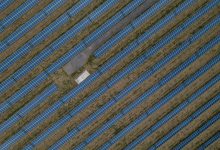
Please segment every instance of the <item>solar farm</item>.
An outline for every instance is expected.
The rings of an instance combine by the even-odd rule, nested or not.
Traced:
[[[0,150],[30,150],[34,149],[41,150],[55,150],[59,149],[66,150],[134,150],[205,150],[220,150],[220,0],[42,0],[0,0],[0,101]]]

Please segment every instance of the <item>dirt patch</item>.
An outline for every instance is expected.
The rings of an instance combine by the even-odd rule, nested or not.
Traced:
[[[55,73],[52,75],[51,74],[52,79],[58,86],[60,90],[64,91],[68,91],[74,87],[78,86],[77,85],[74,79],[69,76],[61,69],[59,70]]]
[[[9,26],[4,30],[0,39],[1,41],[12,33],[23,24],[33,17],[34,16],[43,9],[51,2],[53,1],[51,0],[43,0],[45,1],[41,1],[22,16],[11,25]],[[0,56],[0,60],[2,60],[1,58]],[[20,2],[19,0],[18,4]]]

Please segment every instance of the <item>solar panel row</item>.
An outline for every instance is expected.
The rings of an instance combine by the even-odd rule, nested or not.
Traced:
[[[44,138],[50,134],[51,134],[53,130],[55,130],[60,127],[60,126],[64,124],[64,122],[65,122],[69,121],[67,120],[70,119],[69,115],[68,115],[56,123],[53,127],[49,128],[46,132],[42,133],[44,134],[40,136],[33,141],[33,145],[35,145],[41,141],[43,141],[43,137]],[[83,107],[79,107],[81,106],[77,107],[78,112],[77,110],[78,113],[80,109],[81,110],[84,108],[85,108],[86,105],[84,104],[82,104]],[[90,100],[88,100],[86,101],[87,105],[89,104],[88,101],[89,103],[92,99],[90,96]],[[77,113],[72,114],[74,113],[70,113],[71,115],[72,116],[76,114]],[[125,7],[126,10],[128,7]],[[102,90],[102,91],[106,88],[100,90]],[[97,99],[97,94],[96,97]],[[94,96],[93,99],[94,101]],[[36,142],[37,141],[39,142]]]
[[[64,24],[71,19],[70,18],[69,16],[66,12],[57,19],[47,27],[40,32],[30,40],[24,45],[21,47],[14,53],[5,59],[0,67],[0,71],[3,72],[23,56],[27,53],[31,51],[32,48],[36,46],[50,35],[56,30]],[[67,32],[56,40],[50,45],[45,49],[48,51],[55,51],[56,49],[55,45],[58,44],[62,45],[61,44],[61,42],[66,42],[64,41],[69,39],[64,37],[66,36],[69,37],[72,35],[73,38],[74,34],[73,32],[74,28],[78,28],[74,26],[74,27],[72,28]],[[88,6],[89,2],[88,1],[84,1],[84,2],[77,6],[78,5],[74,5],[70,10],[72,10],[77,13],[76,14],[80,12],[81,10],[79,6],[83,5],[84,7],[85,2]],[[85,24],[85,22],[86,20],[88,25],[89,24],[89,20],[88,22],[85,18],[83,23],[83,21],[79,22]],[[79,29],[80,25],[78,22],[78,27]]]
[[[160,1],[154,5],[147,11],[133,21],[132,21],[131,25],[129,25],[126,27],[107,42],[94,52],[94,56],[96,57],[100,57],[105,53],[106,53],[108,49],[109,49],[117,42],[130,32],[134,30],[132,26],[132,25],[137,27],[139,26],[151,16],[160,9],[164,6],[170,1],[168,0],[163,0],[165,1]],[[122,11],[123,14],[125,14],[125,11]]]
[[[167,134],[157,142],[151,147],[148,149],[153,150],[157,148],[163,144],[167,141],[174,135],[179,131],[186,126],[200,115],[206,110],[208,109],[217,102],[218,102],[219,98],[220,95],[218,95],[212,99],[207,103],[205,104],[197,110],[189,117],[180,124],[173,129]],[[209,88],[209,84],[213,84],[210,82],[215,81],[216,78],[215,78],[206,85],[199,90],[202,91],[204,89]],[[191,100],[187,100],[186,103],[190,103],[193,101]]]
[[[157,43],[128,64],[104,83],[81,103],[67,113],[61,115],[60,119],[55,122],[28,143],[24,149],[32,149],[39,144],[86,108],[117,83],[131,73],[175,38],[220,2],[218,0],[214,0],[208,2],[191,16],[190,16],[181,24],[176,27],[161,38]],[[194,4],[195,0],[186,0],[160,20],[127,46],[104,63],[96,72],[92,74],[83,82],[71,90],[39,115],[27,124],[19,131],[5,141],[0,148],[7,149],[13,144],[30,132],[64,105],[76,96],[87,87],[92,84],[110,69],[137,49],[139,45],[149,39],[153,35],[186,9]],[[75,127],[72,127],[68,133],[53,144],[49,149],[58,149],[81,131],[90,125],[109,109],[149,78],[155,73],[180,54],[192,44],[202,37],[207,32],[217,26],[220,22],[220,17],[218,16],[210,20],[208,24],[194,33],[186,40],[179,45],[171,52],[155,64],[150,69],[143,73],[134,81],[117,94],[108,102],[93,113]],[[131,1],[131,2],[103,24],[81,41],[42,72],[16,92],[10,97],[0,104],[0,112],[3,113],[22,99],[22,98],[41,84],[52,74],[59,69],[65,64],[74,56],[83,50],[135,9],[145,1],[143,0]],[[96,21],[98,17],[118,3],[118,0],[107,0],[98,7],[39,53],[37,55],[0,84],[0,92],[6,91],[19,80],[74,37],[86,27]],[[155,84],[146,91],[133,102],[123,108],[120,112],[103,124],[91,134],[82,142],[75,147],[77,149],[83,149],[93,141],[135,108],[140,105],[149,97],[174,78],[199,58],[204,55],[220,42],[220,36],[216,36],[194,54],[162,78],[159,82]],[[102,145],[101,149],[108,149],[152,114],[158,110],[194,81],[204,74],[220,61],[220,57],[218,54],[207,63],[181,83],[173,90],[127,126]],[[21,47],[14,53],[1,62],[0,72],[3,72],[35,47],[50,35],[92,2],[92,0],[86,0],[79,2],[61,16],[46,28],[39,33]],[[181,103],[175,108],[125,147],[125,149],[132,149],[142,142],[154,132],[189,105],[216,83],[220,81],[220,75],[217,75],[208,82],[187,99]],[[151,17],[159,10],[171,1],[165,0],[157,3],[138,17],[123,29],[111,38],[93,53],[95,57],[100,57],[127,35],[133,31]],[[52,2],[46,7],[4,40],[1,44],[0,51],[2,52],[15,42],[54,11],[59,7],[65,3],[65,1],[59,0]],[[42,103],[48,97],[58,90],[56,85],[53,84],[48,87],[31,101],[14,114],[6,121],[2,124],[0,134],[5,131],[22,118],[34,108]],[[218,102],[220,96],[219,94],[198,109],[184,121],[179,124],[163,137],[150,147],[150,149],[156,149],[205,111]],[[36,4],[38,0],[25,2],[3,20],[0,25],[4,27],[11,24]],[[217,113],[197,130],[187,137],[176,146],[175,149],[181,149],[182,148],[220,118],[220,113]],[[219,138],[219,133],[216,133],[213,137],[201,145],[200,149],[206,147]],[[5,1],[0,5],[1,9],[5,9],[12,1]]]
[[[23,87],[20,89],[9,98],[2,103],[0,105],[0,112],[2,113],[8,109],[23,97],[32,90],[36,87],[40,85],[48,76],[46,73],[42,72],[42,73],[27,84]]]
[[[8,6],[14,2],[14,0],[1,0],[0,7],[1,12],[2,11],[8,7]]]
[[[176,69],[170,73],[165,77],[157,84],[156,84],[150,89],[140,97],[132,103],[127,107],[122,110],[120,114],[119,114],[114,118],[113,118],[108,122],[104,125],[102,126],[103,130],[101,130],[101,129],[94,133],[93,137],[94,138],[98,136],[98,134],[102,134],[100,133],[105,131],[103,131],[105,128],[105,130],[110,126],[116,122],[116,121],[125,116],[122,114],[126,114],[128,113],[133,109],[139,105],[151,95],[164,85],[179,73],[183,70],[194,61],[198,58],[196,57],[192,57],[191,60],[189,59],[186,61]],[[168,102],[168,97],[170,100],[176,94],[181,91],[180,90],[180,89],[183,90],[186,86],[187,81],[183,82],[184,86],[179,86],[179,90],[178,88],[170,94],[167,97],[167,98],[163,99],[157,104],[148,110],[149,111],[145,113],[145,117],[149,116],[151,114],[157,110],[164,104],[167,102]],[[125,131],[123,131],[117,135],[112,139],[111,139],[109,143],[106,143],[106,146],[109,146],[113,144],[126,134],[128,132],[132,129],[128,127]],[[193,80],[196,78],[189,78],[188,84]],[[137,122],[137,120],[133,122],[135,123],[133,124],[138,124],[141,122]],[[215,63],[216,63],[220,60],[216,59],[215,58]],[[109,148],[104,146],[104,149]],[[134,85],[135,85],[135,83],[131,84]],[[112,120],[115,120],[113,123]],[[161,62],[163,62],[164,63],[162,59]],[[158,69],[161,67],[159,66],[157,67],[159,67]],[[203,71],[205,71],[206,67]],[[172,55],[172,53],[169,54]],[[169,58],[169,56],[167,57],[168,58]],[[120,96],[120,98],[119,101],[121,98]],[[89,143],[88,141],[87,144]],[[209,46],[208,48],[210,48]],[[206,50],[208,50],[207,48]],[[156,70],[155,71],[156,73]],[[109,124],[110,123],[112,124]],[[133,127],[134,129],[134,126]]]
[[[171,119],[174,116],[178,113],[184,108],[185,108],[185,104],[183,103],[181,103],[181,105],[177,107],[163,118],[154,125],[151,128],[144,132],[144,134],[143,134],[136,139],[126,147],[126,149],[130,149],[134,147],[140,143],[146,138],[159,128],[161,126]],[[188,85],[184,85],[183,88],[184,88]],[[194,100],[197,97],[193,97]],[[150,111],[148,114],[152,114]],[[141,122],[137,122],[137,124],[139,123]],[[156,111],[155,109],[154,113]],[[178,91],[177,89],[176,91]],[[175,94],[177,94],[176,92]],[[158,111],[158,108],[157,109]]]
[[[140,57],[140,61],[138,58],[136,61],[136,63],[139,63],[137,62],[142,63],[141,58],[143,59],[143,57]],[[121,99],[123,97],[117,97],[117,100],[116,101]],[[110,88],[112,86],[111,83],[107,83],[107,85],[110,85]],[[76,135],[76,130],[75,132],[76,129],[74,129],[72,133],[75,133]],[[169,35],[169,37],[175,37],[173,35]],[[136,84],[132,83],[134,84],[131,85],[135,87]],[[65,140],[64,139],[61,141],[65,141],[68,140],[65,138]],[[123,95],[127,95],[126,94],[129,92],[131,91],[126,91],[127,93]],[[133,66],[133,68],[136,68],[138,66]],[[89,124],[92,122],[88,122],[85,124]],[[90,100],[88,99],[89,100],[84,100],[87,102]],[[117,77],[120,77],[120,75],[117,75]],[[109,82],[113,81],[114,83],[114,80],[112,80]],[[98,116],[94,117],[92,118],[98,118],[96,117]],[[99,133],[103,132],[99,130],[100,132]],[[116,80],[115,80],[116,82],[118,81]],[[103,88],[106,86],[102,87]],[[94,95],[96,94],[95,92]],[[173,33],[175,33],[174,31]],[[141,83],[140,81],[139,83]],[[105,92],[104,90],[103,92]],[[123,93],[122,91],[121,93]],[[91,98],[90,96],[89,98]],[[103,111],[105,111],[104,109]],[[99,91],[98,92],[99,94]],[[69,135],[68,136],[69,138]]]
[[[27,1],[24,3],[11,13],[5,18],[1,21],[1,24],[3,28],[5,28],[10,25],[24,14],[30,9],[36,5],[39,1],[40,0],[33,0],[31,1]]]
[[[189,136],[186,138],[173,149],[178,150],[182,148],[188,143],[192,140],[202,132],[208,128],[210,126],[220,119],[220,113],[218,113],[215,115],[209,120],[194,132]]]
[[[2,41],[4,43],[7,45],[10,45],[15,42],[20,38],[23,36],[34,27],[42,21],[49,15],[53,12],[59,7],[65,3],[65,1],[61,0],[57,0],[59,1],[54,1],[52,2],[42,10],[33,17],[28,21],[21,26],[15,31]],[[4,47],[4,49],[1,46],[1,50],[5,50],[8,47]]]
[[[48,87],[42,92],[34,98],[31,102],[27,104],[21,109],[12,116],[5,122],[1,125],[1,133],[2,133],[7,129],[11,127],[12,125],[23,117],[35,107],[44,101],[45,101],[45,99],[57,91],[57,86],[54,84],[53,84]],[[28,132],[28,128],[22,128],[18,133],[8,140],[3,144],[0,147],[2,149],[8,149],[11,144],[19,139],[23,136]],[[30,129],[29,130],[30,132]]]
[[[57,91],[57,88],[55,84],[53,84],[50,86],[45,90],[41,93],[29,103],[27,104],[23,107],[11,117],[1,125],[1,129],[0,133],[2,133],[7,129],[11,127],[14,123],[20,119],[20,117],[23,117],[30,111],[35,107],[44,101],[47,97],[51,95],[56,91]]]
[[[198,150],[203,150],[216,141],[219,140],[220,136],[220,132],[217,132],[216,134],[209,139],[198,148]],[[220,99],[220,97],[217,98]]]

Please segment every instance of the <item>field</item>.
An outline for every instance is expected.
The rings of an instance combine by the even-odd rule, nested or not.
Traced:
[[[171,0],[159,8],[158,1],[142,1],[122,0],[117,2],[102,0],[92,0],[87,4],[83,4],[76,15],[71,15],[71,7],[83,3],[77,0],[67,0],[44,19],[1,52],[0,61],[3,65],[8,58],[25,48],[25,44],[37,36],[61,16],[67,15],[68,19],[65,23],[60,25],[56,30],[44,37],[41,42],[20,56],[16,61],[0,74],[1,86],[10,79],[16,81],[0,94],[1,111],[0,122],[5,128],[0,134],[0,145],[4,149],[21,149],[27,146],[37,149],[59,148],[64,149],[103,149],[120,150],[126,148],[147,149],[151,148],[164,149],[172,149],[188,139],[192,133],[197,132],[199,128],[214,117],[219,116],[220,105],[219,100],[198,115],[162,144],[157,144],[176,127],[189,118],[198,110],[214,99],[219,97],[220,84],[219,79],[219,51],[220,47],[219,40],[220,29],[218,21],[214,22],[219,14],[219,3],[209,0],[202,0],[188,4],[181,10],[182,4],[187,2],[183,0]],[[40,12],[53,1],[47,0],[37,4],[4,30],[0,39],[3,41],[14,32],[23,24]],[[62,67],[70,58],[81,52],[90,48],[93,52],[87,62],[73,74],[68,75]],[[217,133],[220,122],[216,121],[205,130],[184,145],[184,149],[197,149]],[[53,92],[40,103],[30,110],[23,116],[19,114],[52,84],[56,84],[57,90]],[[13,3],[0,13],[3,19],[26,1],[21,1]],[[102,55],[96,57],[96,50],[104,44],[108,44],[111,39],[118,41],[104,51]],[[84,70],[88,70],[91,76],[79,85],[74,81]],[[124,16],[119,19],[108,28],[101,30],[105,23],[118,15]],[[128,24],[131,29],[123,38],[117,40],[118,33],[122,32]],[[157,11],[148,16],[141,15],[148,12],[153,5],[158,5]],[[22,72],[26,65],[31,67],[17,80],[15,73]],[[48,77],[39,83],[35,81],[43,72]],[[198,95],[193,95],[213,82],[215,83]],[[217,149],[218,143],[214,142],[206,148],[211,149]],[[35,124],[31,123],[40,115],[42,120]],[[16,116],[21,118],[12,124],[10,120]],[[15,137],[22,132],[26,132],[21,138]],[[30,91],[25,87],[33,82]],[[93,34],[100,30],[99,34],[90,39]],[[91,15],[96,9],[98,10],[95,17]],[[60,66],[53,71],[52,65]],[[51,51],[47,57],[40,56]],[[7,103],[9,109],[3,110]],[[28,127],[33,125],[35,126],[29,131]],[[86,26],[83,26],[86,17],[87,21]],[[200,16],[193,20],[194,15]],[[128,5],[138,5],[132,8]],[[208,10],[196,13],[202,9]],[[10,125],[6,129],[6,122]],[[34,60],[43,59],[40,62]],[[8,144],[11,140],[15,142]],[[106,10],[101,13],[101,9]],[[191,19],[190,23],[185,23]]]

